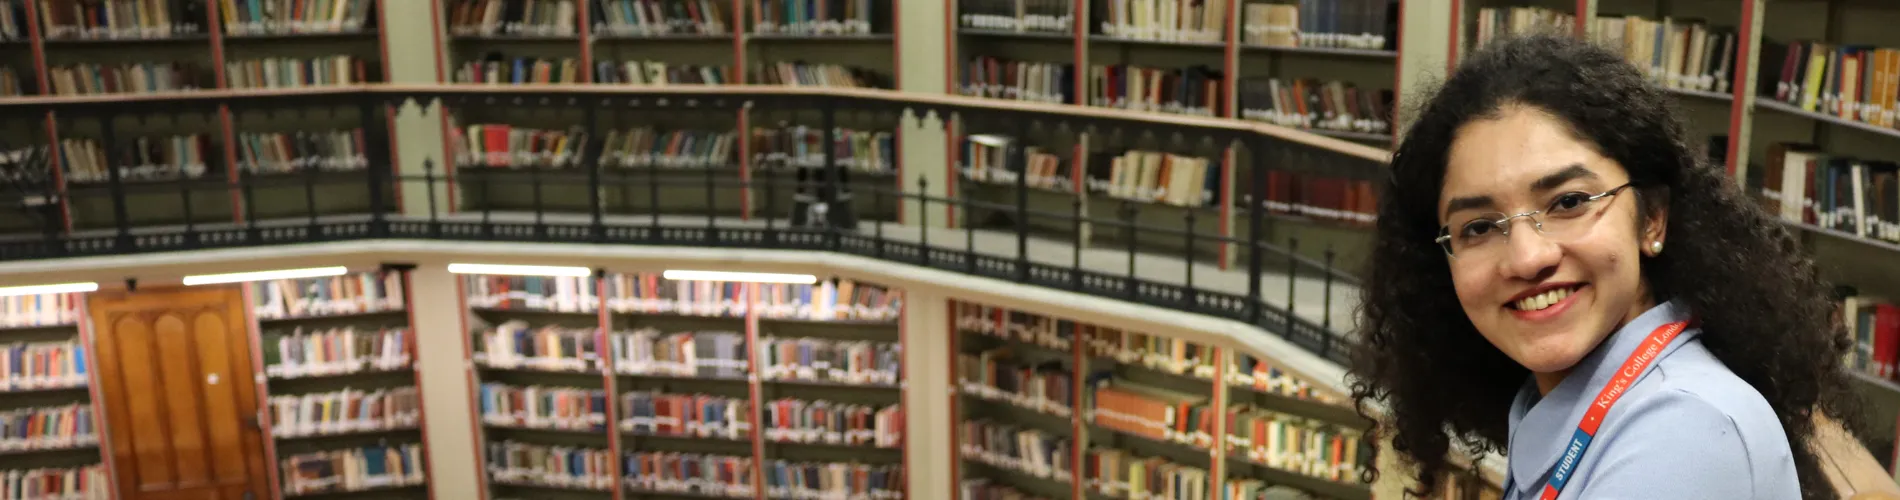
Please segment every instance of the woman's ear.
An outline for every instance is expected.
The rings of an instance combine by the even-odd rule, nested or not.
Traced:
[[[1638,209],[1644,212],[1641,219],[1639,244],[1644,255],[1654,257],[1662,253],[1666,236],[1670,203],[1667,191],[1659,189],[1653,192],[1642,192]]]

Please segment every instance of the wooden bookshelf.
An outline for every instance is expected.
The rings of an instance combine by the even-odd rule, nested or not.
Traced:
[[[110,486],[112,475],[108,459],[100,443],[104,438],[105,419],[97,391],[94,356],[85,294],[73,293],[0,297],[0,336],[8,345],[9,369],[2,374],[4,390],[0,390],[0,410],[53,412],[61,408],[71,408],[66,418],[80,417],[82,432],[66,436],[47,434],[25,438],[11,437],[0,443],[0,471],[20,471],[38,469],[71,469],[80,486]],[[36,373],[29,364],[38,358],[62,368]]]

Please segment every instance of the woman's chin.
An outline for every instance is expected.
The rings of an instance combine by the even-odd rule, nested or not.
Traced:
[[[1556,373],[1568,371],[1576,365],[1590,351],[1567,342],[1553,342],[1561,339],[1547,337],[1544,342],[1551,345],[1531,345],[1523,346],[1523,350],[1513,356],[1513,359],[1530,371],[1537,373]]]

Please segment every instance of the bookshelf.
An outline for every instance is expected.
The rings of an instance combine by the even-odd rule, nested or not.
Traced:
[[[604,273],[592,278],[465,275],[462,286],[478,332],[470,341],[490,498],[678,498],[755,498],[826,495],[895,499],[903,497],[901,334],[896,322],[902,310],[902,292],[846,280],[829,280],[812,285],[670,280],[649,273]],[[531,466],[556,453],[570,453],[574,466],[552,471]]]
[[[414,363],[416,340],[407,305],[411,300],[407,270],[391,269],[330,277],[252,282],[246,288],[255,321],[259,400],[267,403],[269,419],[261,426],[268,439],[267,450],[276,465],[273,477],[284,496],[375,494],[381,498],[428,498],[430,491],[419,379]]]
[[[84,321],[84,294],[43,294],[0,297],[0,336],[8,344],[0,361],[0,428],[8,438],[0,439],[0,472],[15,481],[9,485],[45,494],[63,494],[88,500],[110,498],[112,483],[100,442],[102,437],[93,390],[89,329]],[[28,481],[34,477],[45,482]]]

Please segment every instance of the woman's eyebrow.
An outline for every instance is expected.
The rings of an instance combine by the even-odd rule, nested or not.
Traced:
[[[1556,188],[1572,180],[1591,178],[1596,178],[1597,174],[1584,167],[1581,163],[1574,163],[1558,171],[1540,178],[1533,182],[1530,186],[1533,192],[1541,192]]]

